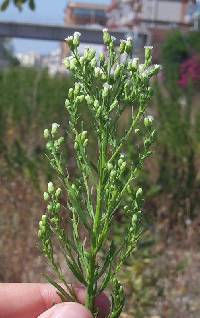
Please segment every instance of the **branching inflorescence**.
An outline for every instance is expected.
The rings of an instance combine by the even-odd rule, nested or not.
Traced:
[[[57,288],[59,294],[63,301],[69,300],[76,301],[76,297],[71,285],[66,282],[64,275],[55,254],[54,237],[59,242],[68,267],[77,279],[86,289],[86,306],[96,318],[98,314],[95,305],[95,298],[108,287],[112,292],[109,318],[115,318],[119,317],[124,305],[124,291],[117,277],[118,272],[126,259],[134,250],[141,233],[141,210],[143,202],[143,190],[136,186],[138,173],[142,168],[145,159],[151,155],[150,147],[155,137],[155,131],[153,127],[153,117],[145,115],[147,105],[152,95],[150,80],[159,70],[159,65],[152,65],[152,47],[145,47],[145,60],[143,64],[139,64],[139,58],[131,58],[133,47],[132,39],[122,40],[119,48],[115,49],[115,40],[105,28],[103,32],[103,39],[107,50],[105,54],[101,53],[97,59],[95,51],[89,47],[85,49],[83,56],[79,54],[80,34],[76,32],[66,39],[73,55],[64,60],[65,67],[71,71],[76,81],[73,88],[69,89],[65,105],[69,115],[69,130],[74,143],[75,157],[79,177],[72,177],[63,162],[62,150],[64,138],[59,136],[59,124],[53,123],[51,130],[45,128],[44,137],[47,141],[46,146],[50,163],[57,172],[62,187],[56,189],[52,182],[48,182],[48,191],[44,193],[44,200],[48,202],[47,211],[42,217],[39,226],[39,235],[43,252],[52,266],[61,284],[60,285],[48,277],[49,281]],[[80,106],[84,102],[87,106],[90,114],[98,149],[98,156],[97,165],[94,161],[94,157],[89,154],[90,137],[86,129],[86,124],[80,120]],[[124,235],[121,239],[121,245],[117,246],[111,236],[112,228],[116,215],[121,210],[127,220]],[[142,147],[138,148],[138,163],[130,162],[124,151],[127,141],[135,134],[142,142]],[[120,137],[118,133],[118,122],[122,114],[128,106],[132,107],[129,127]],[[67,196],[67,212],[72,228],[71,234],[64,230],[62,206],[60,200],[61,196]],[[84,232],[85,239],[81,238]]]

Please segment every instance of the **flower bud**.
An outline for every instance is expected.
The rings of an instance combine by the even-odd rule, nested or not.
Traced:
[[[150,116],[146,116],[144,119],[144,123],[145,127],[150,128],[152,126],[153,120],[153,116],[149,115]]]
[[[73,88],[70,88],[68,92],[68,95],[70,99],[73,98]]]
[[[139,63],[139,58],[134,58],[132,61],[131,67],[132,71],[136,71],[138,69]]]
[[[86,94],[85,99],[88,105],[91,105],[93,102],[92,98],[88,95],[87,96]]]
[[[114,72],[114,78],[116,79],[120,77],[121,71],[121,66],[119,65],[117,65]]]
[[[136,193],[136,199],[141,199],[143,196],[143,192],[142,188],[139,188]]]
[[[80,83],[76,82],[74,86],[74,96],[78,96],[79,92],[80,94],[81,87]]]
[[[123,162],[120,166],[120,171],[123,172],[125,170],[126,166],[126,162]]]
[[[50,212],[53,212],[54,211],[53,204],[51,203],[47,206],[47,210]]]
[[[125,52],[126,42],[125,40],[121,40],[120,45],[120,54],[123,54]]]
[[[93,58],[90,63],[90,65],[93,69],[96,65],[98,63],[96,62],[96,58]]]
[[[86,147],[88,143],[88,139],[85,139],[83,143],[83,147]]]
[[[48,201],[49,199],[49,194],[46,192],[45,191],[43,195],[44,201]]]
[[[81,135],[81,140],[84,141],[86,137],[87,133],[87,131],[83,131],[80,135]]]
[[[47,150],[51,151],[53,146],[53,142],[52,141],[48,141],[46,145]]]
[[[56,142],[58,147],[62,145],[64,141],[64,137],[60,137]]]
[[[121,157],[118,161],[118,165],[121,166],[123,162],[124,162],[122,158]]]
[[[115,170],[113,170],[115,169],[111,170],[110,175],[111,179],[114,179],[116,175],[117,174]]]
[[[73,38],[73,43],[74,47],[78,47],[80,43],[80,39],[81,33],[79,32],[75,32]]]
[[[145,48],[145,66],[147,66],[151,65],[152,61],[152,52],[153,46],[147,46],[143,47]]]
[[[107,97],[109,93],[109,92],[112,88],[112,86],[107,83],[106,82],[103,86],[103,90],[102,95],[103,97]]]
[[[73,50],[74,45],[73,44],[73,36],[68,36],[65,40],[68,44],[71,50],[72,48]]]
[[[45,214],[43,214],[41,218],[41,221],[40,221],[42,225],[46,223],[47,221],[47,215]]]
[[[135,213],[132,217],[132,224],[135,224],[137,221],[137,215]]]
[[[55,136],[58,131],[58,127],[59,129],[60,125],[56,123],[53,123],[52,126],[51,133],[53,137]]]
[[[55,212],[59,212],[61,208],[61,205],[58,201],[55,206]]]
[[[103,66],[105,62],[105,55],[102,53],[101,52],[99,56],[100,66]]]
[[[90,48],[87,53],[87,57],[90,62],[95,56],[96,52],[94,49]]]
[[[54,191],[54,186],[52,182],[49,182],[48,185],[48,193],[53,193]]]
[[[111,41],[111,37],[108,31],[108,29],[104,28],[103,31],[103,40],[106,45],[109,45],[110,44],[112,40]]]
[[[55,193],[57,200],[60,196],[62,191],[60,188],[58,188]]]
[[[125,51],[127,54],[131,54],[133,50],[133,42],[131,37],[128,37],[126,43],[125,47]]]
[[[44,138],[47,139],[50,137],[49,131],[50,130],[46,129],[44,131]]]
[[[65,102],[65,106],[67,109],[70,105],[70,103],[69,99],[66,99]]]
[[[78,104],[83,102],[85,98],[85,96],[83,95],[79,95],[81,96],[77,96],[75,100],[76,104],[77,102]]]
[[[67,57],[63,59],[63,63],[67,69],[70,69],[70,61],[69,57]]]
[[[94,71],[95,77],[96,78],[100,78],[103,72],[101,68],[99,67],[95,67]]]
[[[113,165],[110,163],[108,163],[107,166],[108,171],[111,171],[113,169]]]

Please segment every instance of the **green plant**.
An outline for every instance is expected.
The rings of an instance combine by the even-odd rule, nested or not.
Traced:
[[[134,249],[142,231],[141,226],[141,211],[143,200],[143,191],[134,184],[146,158],[151,155],[150,147],[155,137],[152,118],[144,115],[153,90],[149,85],[150,80],[159,70],[159,65],[152,65],[152,47],[145,47],[145,64],[140,64],[137,58],[131,59],[133,45],[131,38],[121,41],[119,52],[115,49],[115,40],[105,28],[103,32],[103,39],[107,49],[107,54],[101,54],[97,60],[94,49],[86,48],[83,56],[79,55],[80,34],[76,33],[66,39],[73,55],[64,60],[65,65],[74,75],[76,82],[69,90],[65,104],[69,117],[69,127],[68,134],[72,137],[78,171],[77,176],[73,178],[64,164],[62,153],[63,137],[59,137],[59,124],[53,122],[51,130],[45,128],[44,135],[50,163],[58,174],[62,189],[55,186],[52,182],[48,182],[48,191],[44,193],[44,200],[48,202],[47,213],[43,215],[39,225],[39,235],[43,252],[49,261],[59,280],[63,283],[63,287],[48,277],[49,281],[57,288],[62,300],[70,299],[76,300],[73,289],[66,281],[61,268],[55,254],[54,236],[59,242],[67,264],[69,268],[80,283],[86,287],[86,305],[96,318],[95,298],[105,289],[109,286],[112,288],[112,303],[109,318],[119,317],[124,305],[124,291],[117,278],[117,274],[124,262]],[[89,112],[98,147],[97,156],[99,160],[95,161],[96,153],[89,156],[90,136],[87,132],[85,122],[81,120],[81,103],[86,102]],[[111,232],[113,223],[116,215],[121,209],[128,220],[127,227],[123,229],[125,234],[119,245],[112,239]],[[129,161],[125,153],[123,153],[125,145],[133,133],[141,137],[142,142],[138,148],[138,159],[136,163]],[[133,105],[128,129],[118,136],[117,132],[119,119],[128,105]],[[65,232],[63,210],[66,209],[72,226],[72,235]],[[67,207],[61,206],[61,196],[67,195]],[[82,235],[86,236],[83,240]]]
[[[0,5],[0,9],[1,11],[5,11],[9,6],[12,2],[19,10],[23,10],[22,9],[25,4],[29,4],[28,5],[31,10],[35,10],[35,1],[33,0],[3,0],[1,4]]]

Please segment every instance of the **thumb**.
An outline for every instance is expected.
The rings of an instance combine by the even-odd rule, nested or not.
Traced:
[[[82,318],[92,318],[92,316],[90,312],[82,305],[74,302],[69,302],[65,303],[62,303],[55,305],[51,308],[40,315],[38,318]]]

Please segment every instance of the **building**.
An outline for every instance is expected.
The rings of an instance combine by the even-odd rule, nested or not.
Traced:
[[[108,5],[97,4],[93,3],[83,3],[71,1],[69,1],[65,10],[64,20],[64,24],[67,26],[74,25],[85,26],[93,28],[99,28],[101,29],[106,26],[107,22],[107,19]],[[69,50],[66,43],[62,43],[61,46],[61,55],[62,59],[68,55],[69,55]]]
[[[174,24],[183,25],[189,23],[188,16],[189,12],[194,8],[196,1],[186,0],[113,0],[109,8],[108,26],[112,28],[119,27],[132,27],[140,25],[143,23],[150,24],[154,23],[161,26],[167,27],[170,25],[176,25]]]
[[[69,2],[66,8],[65,13],[64,21],[65,25],[96,25],[105,26],[107,22],[107,14],[108,6],[106,5],[97,4],[93,3],[84,3],[69,1]]]

